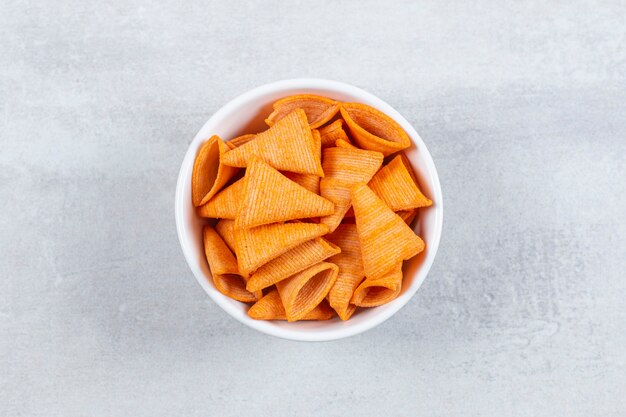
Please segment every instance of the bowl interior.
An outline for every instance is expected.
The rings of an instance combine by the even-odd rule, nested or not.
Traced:
[[[234,99],[212,116],[199,132],[190,145],[181,168],[176,191],[176,220],[180,242],[187,261],[198,281],[211,298],[227,312],[241,322],[262,332],[289,339],[311,341],[332,340],[356,334],[375,326],[388,318],[401,308],[415,293],[428,273],[438,247],[441,232],[443,208],[438,176],[432,159],[419,135],[403,117],[387,104],[371,94],[350,85],[326,80],[288,80],[259,87]],[[404,151],[419,179],[421,189],[434,202],[432,207],[420,210],[413,227],[426,243],[426,250],[405,264],[404,269],[405,278],[401,294],[397,299],[385,305],[369,309],[361,309],[349,320],[344,322],[337,318],[329,321],[288,323],[280,321],[257,321],[249,318],[246,313],[248,306],[223,295],[215,289],[204,253],[201,232],[206,220],[198,217],[191,202],[191,174],[194,160],[200,145],[213,134],[217,134],[226,141],[245,133],[254,133],[268,129],[263,120],[271,111],[272,103],[282,97],[302,93],[311,93],[327,96],[340,101],[352,101],[368,104],[386,113],[400,124],[412,139],[412,147]]]

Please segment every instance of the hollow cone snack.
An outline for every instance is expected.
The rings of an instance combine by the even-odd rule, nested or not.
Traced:
[[[302,109],[296,109],[278,122],[268,130],[258,134],[254,139],[224,154],[222,160],[225,165],[236,167],[246,167],[253,157],[257,156],[275,168],[279,170],[308,174],[324,175],[317,150],[317,145],[306,120],[306,115]]]
[[[237,254],[237,250],[235,236],[235,221],[230,219],[220,219],[215,226],[215,229],[223,240],[234,254]]]
[[[321,137],[321,144],[322,148],[330,147],[334,146],[338,140],[342,140],[347,143],[351,143],[349,139],[343,128],[343,120],[339,119],[330,124],[319,128],[319,130]]]
[[[248,311],[249,316],[257,320],[288,320],[279,293],[274,287],[269,292],[253,305],[252,305]],[[332,309],[324,299],[323,301],[312,310],[301,318],[300,320],[328,320],[334,316],[334,313]]]
[[[360,241],[365,274],[367,278],[372,279],[379,278],[389,273],[395,266],[403,261],[411,258],[424,250],[425,244],[402,219],[395,213],[366,185],[362,183],[352,188],[352,205],[355,215],[355,220]]]
[[[239,210],[241,201],[245,195],[245,183],[243,178],[242,178],[221,191],[205,204],[199,207],[198,213],[201,217],[229,219],[235,219]]]
[[[302,94],[286,97],[277,101],[273,105],[274,110],[265,121],[270,127],[281,120],[293,111],[297,109],[302,109],[306,115],[308,123],[311,128],[317,128],[332,119],[339,109],[339,102],[320,96],[308,94]]]
[[[250,278],[247,283],[247,289],[250,291],[255,291],[263,289],[291,276],[340,252],[340,248],[334,244],[329,242],[322,238],[316,238],[299,245],[260,267]]]
[[[328,300],[331,306],[337,313],[342,320],[347,320],[351,317],[357,307],[350,302],[354,292],[364,278],[364,273],[359,238],[355,224],[340,224],[334,232],[326,236],[328,240],[332,242],[342,249],[340,253],[327,260],[337,265],[339,269],[337,279],[330,291],[328,295]]]
[[[372,190],[379,197],[394,211],[400,211],[429,206],[432,204],[432,201],[425,197],[419,189],[410,167],[404,155],[398,155],[388,164],[380,169],[370,181],[368,185]]]
[[[373,279],[367,279],[361,283],[355,291],[351,301],[352,304],[363,307],[374,307],[385,304],[393,300],[399,295],[401,290],[403,277],[402,272],[402,262],[393,268],[391,272],[379,278]]]
[[[195,160],[192,175],[192,201],[195,207],[206,203],[214,195],[237,173],[237,169],[223,164],[222,158],[229,148],[217,135],[214,135],[201,146]]]
[[[275,223],[273,224],[260,226],[249,229],[235,229],[235,239],[237,250],[237,256],[239,270],[243,275],[248,276],[264,264],[276,258],[291,249],[309,240],[322,236],[328,232],[328,227],[325,225],[309,223]]]
[[[334,209],[333,203],[292,181],[286,177],[259,158],[251,159],[244,178],[246,183],[245,197],[240,207],[240,211],[236,221],[236,228],[248,228],[282,221],[323,216],[333,213]]]
[[[386,156],[395,152],[408,148],[411,143],[410,139],[401,126],[387,115],[372,107],[364,104],[356,103],[342,103],[340,110],[341,114],[347,125],[354,141],[360,148],[372,150],[381,152]]]
[[[331,231],[337,227],[350,207],[351,203],[350,189],[358,182],[368,182],[380,167],[383,160],[382,154],[378,152],[368,151],[352,148],[334,147],[323,149],[323,166],[326,176],[320,181],[320,194],[325,198],[331,201],[335,206],[334,212],[322,218],[321,223],[328,225]]]
[[[326,262],[321,262],[303,271],[277,283],[276,285],[285,310],[288,321],[294,321],[299,320],[312,310],[323,300],[336,280],[338,272],[338,267],[334,264]]]
[[[260,291],[253,293],[246,290],[246,279],[240,275],[235,257],[216,231],[211,226],[206,226],[203,230],[203,237],[206,257],[212,274],[214,283],[217,289],[224,294],[236,300],[244,302],[253,302],[258,300],[262,294]]]

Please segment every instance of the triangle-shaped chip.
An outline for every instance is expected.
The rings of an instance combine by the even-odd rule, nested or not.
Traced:
[[[239,270],[243,275],[247,276],[266,263],[295,247],[305,242],[316,238],[328,233],[328,226],[320,224],[296,222],[298,223],[276,223],[248,229],[235,229],[234,235]]]
[[[246,185],[245,197],[241,205],[236,221],[236,228],[249,228],[289,220],[325,216],[334,212],[334,204],[328,200],[310,191],[286,177],[259,158],[254,156],[250,162],[244,178]]]
[[[240,203],[244,196],[245,190],[245,184],[244,177],[221,191],[205,204],[198,208],[198,215],[202,217],[226,219],[235,219],[239,211]]]
[[[272,288],[269,292],[253,305],[252,305],[248,311],[248,315],[252,318],[258,320],[287,320],[286,313],[279,294],[276,288]],[[301,318],[300,320],[327,320],[333,317],[334,313],[332,309],[324,299],[323,301],[312,310]]]
[[[425,245],[421,238],[415,234],[411,228],[379,198],[375,194],[367,185],[362,183],[352,188],[352,205],[355,215],[355,220],[360,241],[365,275],[368,279],[376,279],[389,273],[402,261],[411,258],[424,250]]]
[[[432,205],[432,201],[425,196],[418,187],[417,180],[406,157],[400,152],[394,159],[381,169],[373,176],[368,185],[372,190],[379,197],[394,211],[403,211],[421,207],[426,207]]]
[[[308,123],[306,113],[301,109],[296,109],[280,120],[269,129],[256,135],[255,139],[227,152],[223,156],[223,164],[234,167],[247,167],[253,157],[258,156],[276,169],[281,170],[306,174],[313,174],[323,177],[324,173],[322,169],[318,148]]]

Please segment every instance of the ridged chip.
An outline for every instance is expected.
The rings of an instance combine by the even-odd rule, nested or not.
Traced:
[[[285,117],[295,109],[302,109],[306,114],[308,122],[311,128],[315,128],[324,124],[333,118],[339,109],[339,103],[326,97],[308,94],[303,94],[286,97],[277,101],[273,105],[274,111],[267,117],[266,122],[269,126],[273,126],[277,122]]]
[[[253,305],[252,305],[248,311],[248,315],[252,318],[258,320],[288,320],[279,294],[276,288],[272,288],[269,292]],[[326,300],[321,300],[323,301],[299,320],[329,320],[334,316],[334,312]]]
[[[236,219],[236,228],[249,228],[267,224],[290,220],[324,216],[333,213],[335,208],[334,204],[328,200],[310,191],[289,179],[259,158],[253,157],[250,162],[244,178],[246,185],[245,197],[240,206],[239,214]]]
[[[326,236],[327,239],[342,249],[340,253],[327,260],[335,264],[339,267],[338,278],[329,293],[327,298],[331,306],[337,313],[342,320],[347,320],[351,317],[357,307],[350,302],[354,292],[364,278],[364,273],[358,233],[354,224],[340,224],[334,232]]]
[[[372,190],[379,197],[394,211],[400,211],[429,206],[432,205],[432,201],[423,195],[418,186],[414,178],[412,170],[404,155],[401,154],[396,156],[386,165],[377,172],[370,181],[368,185]]]
[[[276,285],[285,310],[288,321],[296,321],[301,319],[318,305],[322,302],[335,282],[338,274],[338,269],[337,265],[326,262],[321,262],[302,271],[284,280],[278,282]]]
[[[203,238],[205,253],[213,279],[214,284],[218,290],[225,295],[236,300],[244,302],[253,302],[258,300],[262,295],[261,291],[251,292],[246,289],[246,279],[239,272],[237,262],[233,254],[222,239],[214,229],[208,225],[203,230]]]
[[[411,228],[379,198],[375,194],[367,185],[362,183],[352,188],[352,205],[354,209],[355,219],[361,247],[363,263],[366,277],[372,279],[379,278],[389,273],[396,266],[403,261],[411,258],[424,250],[425,245],[421,238],[415,234]]]
[[[224,165],[223,159],[228,150],[228,146],[215,134],[201,146],[195,159],[192,174],[192,199],[193,205],[197,207],[206,203],[211,198],[236,174],[238,170],[230,166]]]
[[[234,229],[236,251],[239,269],[244,276],[248,276],[264,264],[276,258],[291,249],[307,241],[321,236],[327,233],[329,228],[325,225],[310,223],[296,223],[277,223],[255,227],[250,229]]]
[[[398,123],[385,114],[370,106],[358,103],[342,103],[340,107],[340,112],[348,127],[354,141],[360,148],[382,152],[386,156],[398,151],[408,148],[411,144],[410,138]]]
[[[387,274],[379,278],[373,279],[368,278],[361,283],[355,291],[351,301],[352,304],[362,307],[374,307],[385,304],[393,300],[399,295],[401,290],[403,277],[402,268],[402,263],[399,263]]]
[[[242,178],[221,191],[206,203],[198,208],[198,216],[209,218],[235,219],[239,211],[241,202],[245,195],[245,179]]]
[[[256,135],[255,139],[225,153],[222,159],[224,164],[235,167],[246,167],[254,156],[259,157],[272,166],[279,170],[309,174],[315,174],[321,177],[324,175],[317,150],[318,146],[306,120],[306,115],[302,109],[296,109],[267,130]]]
[[[340,252],[339,247],[334,244],[329,242],[322,238],[318,238],[305,242],[297,246],[265,264],[259,268],[251,275],[246,287],[250,291],[255,291],[263,289],[291,276]]]

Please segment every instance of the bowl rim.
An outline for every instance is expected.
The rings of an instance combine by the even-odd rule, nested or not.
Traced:
[[[353,336],[378,326],[402,309],[417,292],[430,271],[440,244],[443,225],[443,199],[438,173],[431,155],[421,137],[409,122],[397,110],[380,98],[362,89],[346,83],[332,80],[313,78],[298,78],[277,81],[258,86],[235,97],[210,116],[189,144],[180,168],[175,190],[175,217],[178,239],[186,261],[197,281],[211,299],[228,314],[243,324],[263,333],[285,339],[299,341],[332,341]],[[219,294],[214,295],[209,289],[209,284],[203,273],[192,266],[190,257],[192,250],[184,237],[184,183],[192,168],[195,155],[192,151],[194,143],[199,140],[200,133],[215,119],[219,119],[228,114],[234,109],[265,94],[293,89],[326,89],[356,96],[363,96],[377,103],[375,107],[403,125],[412,142],[419,150],[432,181],[431,199],[436,202],[435,209],[434,236],[422,264],[416,273],[421,275],[421,279],[415,281],[397,305],[385,310],[363,322],[337,329],[310,333],[300,330],[263,326],[263,322],[233,314],[232,305],[228,303],[225,295]]]

